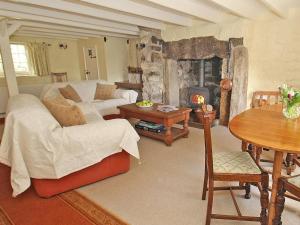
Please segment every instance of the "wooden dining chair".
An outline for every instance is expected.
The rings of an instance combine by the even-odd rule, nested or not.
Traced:
[[[285,197],[285,192],[287,191],[293,195],[297,197],[292,199],[299,201],[300,201],[300,175],[296,175],[298,176],[295,176],[287,178],[280,178],[278,182],[278,191],[276,200],[275,215],[274,219],[273,220],[273,225],[282,225],[281,215],[284,209]]]
[[[52,81],[53,83],[60,82],[66,82],[68,81],[67,72],[63,72],[59,73],[51,73]]]
[[[257,108],[261,107],[265,105],[269,105],[278,104],[280,101],[280,92],[278,91],[255,91],[253,94],[252,98],[251,107],[253,108]]]
[[[259,108],[263,109],[268,107],[266,106],[278,104],[280,103],[280,92],[278,91],[257,91],[253,92],[251,104],[251,108]],[[257,148],[251,144],[249,143],[244,142],[242,145],[242,149],[244,150],[246,148],[250,150],[252,150],[253,155],[257,158],[257,161],[261,160],[260,159],[260,154],[262,153],[262,149],[261,148]],[[265,149],[263,150],[267,150],[269,149]]]
[[[268,184],[269,178],[267,173],[263,171],[247,151],[238,151],[213,153],[212,149],[211,130],[211,126],[208,115],[204,113],[204,123],[205,149],[205,172],[202,196],[202,200],[206,200],[206,192],[208,192],[208,199],[206,219],[206,225],[210,225],[212,219],[240,220],[243,221],[258,221],[263,225],[267,224],[267,211],[269,199],[268,198]],[[258,186],[261,194],[261,211],[260,216],[245,216],[241,213],[234,195],[233,190],[246,190],[245,198],[250,198],[250,184],[254,184]],[[235,207],[238,215],[212,214],[214,192],[219,190],[229,190]],[[236,181],[245,184],[245,185],[215,187],[214,182],[216,181],[230,181],[228,182]]]

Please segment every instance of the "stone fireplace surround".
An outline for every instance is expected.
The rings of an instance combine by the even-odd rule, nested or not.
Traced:
[[[218,40],[212,36],[208,37],[200,37],[169,42],[165,42],[160,38],[160,34],[149,31],[141,31],[141,40],[142,46],[139,50],[139,54],[141,61],[141,67],[143,71],[143,99],[147,99],[156,102],[175,105],[182,105],[180,102],[180,91],[184,88],[195,86],[194,78],[189,77],[188,73],[183,73],[181,63],[185,60],[196,60],[209,59],[214,57],[218,57],[222,59],[222,66],[221,79],[232,79],[235,67],[234,63],[238,60],[232,60],[233,51],[237,47],[243,45],[243,38],[232,38],[227,41]],[[220,117],[220,123],[226,125],[228,123],[230,112],[231,90],[221,90]],[[242,61],[242,70],[247,70],[241,73],[245,77],[241,79],[244,82],[236,82],[243,84],[243,89],[247,83],[247,71],[248,71],[247,56],[247,52],[244,54],[234,54],[243,57],[246,55],[246,59]]]

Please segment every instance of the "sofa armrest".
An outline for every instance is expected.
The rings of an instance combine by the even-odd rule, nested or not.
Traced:
[[[119,89],[117,89],[114,93],[114,97],[117,98],[121,98],[125,99],[128,103],[135,103],[137,99],[138,95],[139,94],[135,91],[131,90]]]

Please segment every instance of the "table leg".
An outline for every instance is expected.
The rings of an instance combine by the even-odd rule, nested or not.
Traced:
[[[296,155],[297,154],[287,153],[286,160],[285,159],[285,164],[288,176],[289,175],[291,175],[291,174],[295,169],[294,159]]]
[[[189,134],[189,128],[188,124],[189,120],[189,116],[186,116],[185,121],[184,119],[183,132],[187,134],[184,135],[185,138],[187,138]]]
[[[171,126],[166,126],[165,141],[165,142],[167,146],[171,146],[171,145],[173,141],[172,133],[171,130]]]
[[[277,151],[275,151],[274,161],[273,165],[272,182],[272,189],[270,202],[269,206],[268,225],[272,225],[272,222],[274,218],[275,214],[275,204],[278,187],[278,179],[280,178],[281,174],[282,164],[283,156],[283,152]]]

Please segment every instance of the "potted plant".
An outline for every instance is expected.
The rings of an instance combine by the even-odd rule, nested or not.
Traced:
[[[281,97],[283,104],[283,109],[282,111],[284,116],[289,119],[295,119],[299,117],[300,115],[300,91],[292,87],[287,85],[288,84],[283,84],[280,88]]]

